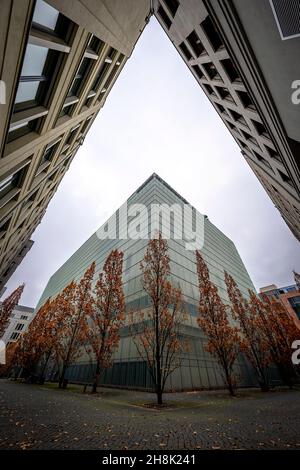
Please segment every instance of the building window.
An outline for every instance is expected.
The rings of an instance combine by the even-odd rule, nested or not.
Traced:
[[[23,330],[24,326],[24,324],[23,323],[19,323],[17,324],[15,329],[18,331],[19,331]]]
[[[70,105],[63,106],[58,116],[58,118],[60,118],[64,116],[72,116],[73,112],[75,108],[75,104],[68,104]]]
[[[74,142],[77,132],[77,131],[79,127],[79,125],[74,128],[72,129],[71,130],[65,142],[66,145],[70,145]]]
[[[243,149],[245,149],[249,150],[248,146],[245,144],[247,143],[245,143],[239,139],[238,140],[238,141],[240,145]]]
[[[223,41],[222,41],[221,37],[215,27],[210,17],[208,16],[201,24],[202,27],[214,51],[216,51],[222,47],[224,47]]]
[[[273,171],[271,166],[269,162],[263,157],[255,151],[253,149],[252,151],[258,161]]]
[[[13,127],[13,129],[9,131],[7,138],[7,143],[9,143],[16,139],[21,137],[31,132],[36,132],[39,128],[42,122],[43,122],[43,118],[36,118],[38,119],[34,119],[23,122],[22,123],[18,125]]]
[[[61,138],[59,141],[54,143],[50,143],[46,148],[43,155],[43,159],[50,162],[52,161],[56,151],[59,145]]]
[[[201,79],[205,76],[204,75],[199,66],[200,65],[193,65],[192,68],[199,79]]]
[[[180,45],[179,43],[179,47],[181,51],[185,57],[187,61],[191,60],[193,57],[188,48],[184,42],[183,41]]]
[[[98,91],[99,87],[109,68],[110,64],[111,64],[116,53],[115,49],[111,47],[109,50],[108,54],[103,64],[101,65],[93,83],[92,90],[97,91]]]
[[[43,26],[52,31],[54,31],[56,26],[59,14],[59,12],[54,8],[42,0],[37,0],[33,18],[33,22]]]
[[[216,68],[212,62],[210,62],[202,64],[203,68],[205,69],[206,73],[211,80],[216,79],[221,80],[221,78]]]
[[[238,95],[242,103],[245,108],[250,108],[255,109],[254,104],[248,93],[243,91],[239,91],[237,90],[236,92]]]
[[[21,186],[23,180],[27,169],[27,166],[10,175],[1,181],[0,182],[0,201],[1,201],[3,197],[7,195],[11,190],[20,186]]]
[[[236,126],[232,123],[228,121],[226,121],[231,130],[233,130],[237,132],[239,132]]]
[[[22,209],[26,208],[27,209],[32,206],[37,196],[39,189],[37,189],[28,197],[25,200],[22,204]]]
[[[231,60],[231,59],[228,58],[220,61],[227,75],[231,82],[240,81],[241,81],[239,74],[235,66]]]
[[[222,104],[215,103],[216,106],[218,110],[221,114],[224,114],[228,115],[228,113],[224,107],[225,106],[220,105]]]
[[[45,170],[45,168],[49,166],[53,159],[55,155],[57,149],[60,143],[61,139],[60,140],[53,143],[51,143],[47,146],[46,147],[41,158],[38,169],[37,174],[37,176],[40,172]]]
[[[251,135],[243,130],[241,130],[241,132],[245,139],[248,140],[258,146],[258,143],[256,139]]]
[[[234,101],[228,89],[225,87],[216,86],[216,88],[219,94],[222,99],[227,100],[233,102],[235,102]]]
[[[179,1],[177,0],[164,0],[164,2],[169,10],[172,16],[175,17],[177,10],[179,6]]]
[[[278,161],[278,162],[282,163],[281,157],[279,155],[275,150],[266,145],[265,146],[265,147],[267,151],[271,158],[272,158]]]
[[[6,234],[10,224],[11,220],[11,217],[10,219],[0,222],[0,240],[3,239]]]
[[[55,171],[49,176],[48,180],[50,181],[54,181],[56,178],[58,174],[59,169]]]
[[[172,21],[171,21],[163,7],[159,4],[158,11],[157,9],[158,14],[167,28],[167,29],[171,29],[170,28],[172,24]]]
[[[243,124],[243,125],[248,127],[247,123],[245,119],[242,115],[237,112],[233,110],[230,110],[230,114],[231,114],[234,120],[235,121],[240,123]]]
[[[259,135],[262,135],[268,138],[269,138],[268,132],[267,131],[265,127],[262,123],[258,122],[259,121],[252,120],[252,122],[256,130]]]
[[[28,318],[29,317],[25,315],[21,315],[21,320],[27,320]]]
[[[99,54],[100,51],[104,44],[104,42],[102,41],[94,35],[93,34],[90,38],[88,45],[88,48],[92,50],[94,53]]]
[[[294,187],[293,183],[290,177],[281,171],[279,170],[277,170],[283,182],[287,183],[291,186]]]
[[[24,60],[15,101],[14,112],[16,112],[34,107],[38,105],[46,105],[49,92],[50,81],[53,77],[58,61],[59,52],[44,47],[31,44],[28,44],[27,47]]]
[[[94,98],[92,95],[90,98],[89,96],[86,100],[84,104],[84,106],[90,107],[93,101],[93,97]]]
[[[212,87],[211,86],[207,84],[203,84],[204,87],[207,93],[211,95],[215,95],[216,96]]]
[[[38,29],[47,33],[54,37],[58,37],[64,41],[68,42],[73,24],[72,22],[57,10],[43,0],[37,0],[34,12],[32,24],[32,28]]]
[[[69,39],[74,24],[68,19],[62,15],[54,8],[42,0],[37,0],[35,8],[28,42],[25,53],[14,105],[13,113],[10,129],[8,136],[8,142],[20,137],[32,131],[37,131],[41,123],[41,116],[47,114],[47,109],[37,115],[28,113],[27,122],[23,120],[18,123],[18,112],[30,110],[39,106],[46,108],[48,107],[54,82],[56,78],[66,52],[70,49],[66,44],[65,40]],[[56,42],[59,37],[60,43]]]
[[[15,340],[19,338],[18,337],[20,336],[20,333],[17,332],[13,332],[10,338],[11,340]]]
[[[81,133],[83,133],[84,134],[88,129],[90,125],[92,118],[92,117],[88,118],[83,124],[81,129]]]
[[[92,90],[98,91],[99,86],[101,82],[109,67],[109,64],[104,62],[101,66],[97,74],[92,87]]]
[[[194,29],[187,38],[187,40],[196,56],[197,57],[198,57],[202,54],[205,54],[206,52],[204,47],[201,42],[199,37],[195,31]]]
[[[112,71],[110,73],[103,86],[103,89],[100,91],[103,93],[105,93],[111,84],[116,75],[119,68],[119,65],[116,64],[112,69]]]
[[[90,68],[91,64],[92,64],[92,60],[88,58],[83,58],[79,67],[77,71],[71,87],[69,91],[68,96],[75,96],[79,97],[80,91],[81,91]]]

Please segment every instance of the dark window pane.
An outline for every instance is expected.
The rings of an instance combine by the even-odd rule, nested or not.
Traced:
[[[188,48],[184,42],[182,42],[179,46],[180,50],[181,50],[185,57],[188,61],[192,58],[193,58],[193,57]]]
[[[165,11],[162,7],[161,4],[158,9],[158,14],[168,29],[170,28],[172,23],[170,19]]]
[[[223,46],[223,42],[211,19],[209,16],[201,23],[201,25],[204,31],[214,50],[216,51],[221,47]]]
[[[189,43],[193,50],[196,56],[197,57],[206,52],[196,32],[194,31],[193,30],[187,38],[188,43]]]

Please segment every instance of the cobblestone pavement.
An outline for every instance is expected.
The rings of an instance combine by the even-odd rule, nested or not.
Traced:
[[[242,390],[237,398],[232,399],[224,392],[202,392],[167,394],[163,397],[171,408],[160,410],[147,409],[141,405],[153,401],[156,397],[149,393],[112,389],[103,389],[95,396],[88,393],[82,394],[82,388],[73,387],[65,391],[59,390],[52,385],[38,386],[0,380],[0,449],[148,449],[258,449],[300,449],[300,390],[278,390],[264,394],[255,390]]]

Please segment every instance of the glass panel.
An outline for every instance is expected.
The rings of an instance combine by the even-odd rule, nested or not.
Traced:
[[[19,85],[18,89],[15,104],[20,103],[35,99],[40,82],[38,81],[34,81],[36,82],[20,82]]]
[[[0,193],[6,188],[10,185],[13,179],[14,175],[11,175],[5,179],[4,180],[0,182]]]
[[[49,49],[44,47],[36,46],[28,43],[25,55],[21,76],[40,76],[42,75],[45,63]]]
[[[56,26],[59,13],[57,10],[42,0],[37,0],[33,18],[33,22],[35,22],[52,30],[54,30]]]

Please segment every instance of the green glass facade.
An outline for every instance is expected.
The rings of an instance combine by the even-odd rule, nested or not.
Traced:
[[[182,326],[182,335],[189,338],[190,350],[183,355],[181,367],[172,374],[167,385],[167,390],[182,390],[223,387],[223,381],[219,368],[215,360],[204,348],[206,340],[196,321],[197,314],[198,296],[195,257],[195,251],[186,250],[186,239],[175,239],[171,236],[168,240],[172,282],[181,287],[189,315],[188,319]],[[101,271],[106,257],[112,249],[117,248],[124,252],[123,282],[127,309],[146,308],[149,304],[141,283],[140,262],[143,258],[148,239],[112,239],[100,240],[96,232],[69,258],[50,279],[42,295],[37,308],[42,305],[47,298],[55,296],[73,279],[78,281],[92,261],[96,260],[96,273]],[[201,252],[208,265],[211,279],[216,285],[223,300],[228,302],[224,277],[224,269],[233,276],[242,292],[247,295],[248,289],[255,289],[233,242],[211,223],[205,215],[203,219],[204,243]],[[152,389],[152,384],[145,363],[138,355],[127,327],[123,327],[120,344],[114,358],[114,366],[105,372],[102,383],[114,386],[133,387]],[[135,204],[143,204],[148,210],[140,218],[139,230],[147,234],[150,229],[150,209],[153,204],[166,204],[170,206],[176,204],[183,207],[187,202],[155,173],[126,201],[128,208]],[[77,363],[70,366],[68,372],[68,380],[76,382],[91,382],[93,366],[84,354]],[[242,355],[236,364],[240,385],[253,385],[253,380],[251,371]],[[115,220],[117,229],[122,221],[122,210],[118,210],[110,220],[110,225]],[[175,216],[171,219],[171,233],[173,235]],[[197,213],[196,209],[192,208],[194,222]],[[160,221],[163,225],[166,219]]]

